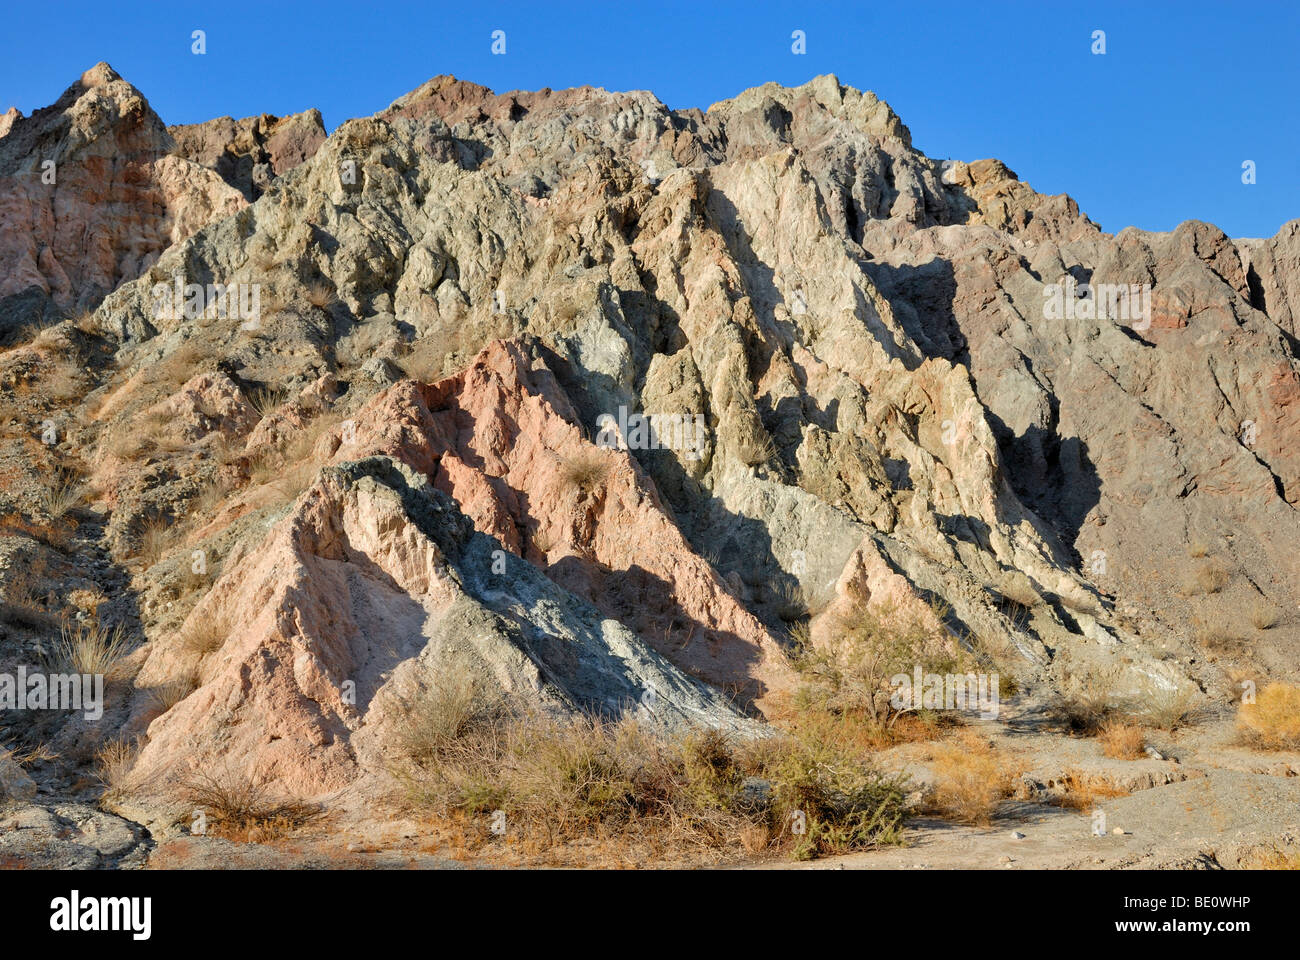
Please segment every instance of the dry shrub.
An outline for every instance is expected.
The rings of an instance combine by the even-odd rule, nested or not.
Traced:
[[[1242,703],[1238,711],[1237,726],[1240,739],[1249,746],[1265,750],[1300,750],[1300,687],[1279,683],[1270,683],[1257,693],[1254,703]]]
[[[1141,695],[1139,715],[1146,724],[1161,730],[1172,731],[1194,722],[1198,714],[1198,699],[1195,689],[1190,685],[1178,685],[1174,687],[1158,684],[1153,681],[1146,684]]]
[[[1249,866],[1250,869],[1271,870],[1300,870],[1300,850],[1294,849],[1284,849],[1277,846],[1257,852]]]
[[[1227,570],[1221,565],[1216,562],[1206,562],[1197,565],[1190,573],[1184,582],[1182,590],[1184,595],[1191,596],[1199,594],[1214,594],[1220,592],[1229,582],[1230,576]]]
[[[1139,759],[1144,755],[1145,737],[1141,727],[1119,721],[1111,721],[1104,724],[1098,733],[1098,738],[1104,755],[1115,759],[1134,760]]]
[[[1052,714],[1074,734],[1086,736],[1096,735],[1105,724],[1125,712],[1125,707],[1117,699],[1115,693],[1116,678],[1114,672],[1103,672],[1069,677],[1063,685],[1051,707]]]
[[[1273,604],[1260,598],[1253,606],[1250,615],[1252,624],[1259,630],[1269,630],[1278,624],[1281,619],[1281,611]]]
[[[250,775],[227,769],[214,772],[197,770],[180,787],[181,800],[202,810],[211,822],[212,834],[229,838],[256,841],[273,839],[317,818],[323,812],[319,805],[309,803],[297,798],[278,797],[272,790],[269,779],[259,774]]]
[[[1216,656],[1239,654],[1243,649],[1247,641],[1237,631],[1235,623],[1218,617],[1211,618],[1197,614],[1192,616],[1192,626],[1193,638],[1198,645],[1209,654]]]
[[[187,670],[179,676],[144,691],[152,707],[159,714],[167,712],[195,691],[199,685],[199,676],[196,670]]]
[[[219,649],[229,637],[230,623],[226,617],[208,612],[203,613],[195,612],[190,617],[181,632],[181,646],[184,651],[199,659],[203,658]]]
[[[1054,805],[1070,809],[1085,811],[1094,809],[1098,800],[1108,799],[1129,795],[1129,790],[1107,775],[1087,772],[1072,768],[1064,772],[1059,780],[1062,792],[1053,797],[1050,802]]]
[[[762,852],[784,850],[800,859],[897,842],[905,805],[902,783],[879,774],[865,752],[840,739],[797,731],[753,741],[706,728],[673,735],[629,717],[618,721],[510,713],[463,681],[452,681],[444,691],[415,704],[401,739],[407,766],[403,773],[415,801],[463,824],[483,824],[496,811],[503,811],[511,831],[546,849],[569,842],[597,840],[649,844],[658,849]],[[492,837],[480,827],[480,842]]]
[[[875,724],[890,724],[899,711],[891,702],[889,679],[898,674],[910,675],[918,664],[927,674],[965,673],[963,653],[953,638],[947,634],[938,615],[927,617],[920,611],[890,605],[871,608],[864,597],[854,597],[854,602],[836,612],[830,629],[833,641],[821,649],[807,651],[797,665],[806,682],[799,693],[805,704],[837,713],[862,712]]]
[[[984,825],[989,824],[1000,802],[1012,795],[1021,771],[986,740],[971,732],[963,732],[955,742],[943,744],[936,748],[933,758],[934,781],[927,799],[932,809],[944,817],[963,823]]]
[[[123,626],[108,627],[101,620],[62,624],[60,639],[48,659],[51,671],[55,673],[101,675],[107,679],[117,679],[121,676],[124,658],[128,652],[129,640]]]
[[[54,522],[62,521],[67,514],[81,504],[84,493],[84,486],[76,471],[66,467],[60,467],[45,478],[38,492],[41,507]]]
[[[66,403],[80,398],[86,391],[83,372],[74,365],[67,363],[57,363],[42,378],[41,386],[44,396],[55,403]]]
[[[149,378],[151,383],[162,388],[167,395],[172,394],[192,378],[198,371],[198,367],[205,357],[197,345],[191,342],[185,342],[175,349],[151,370]]]
[[[267,386],[262,386],[245,393],[246,398],[252,408],[256,411],[260,418],[264,418],[287,401],[284,390]]]
[[[1204,540],[1197,540],[1188,546],[1188,553],[1190,557],[1199,559],[1207,557],[1209,553],[1209,546]]]
[[[0,606],[0,619],[11,624],[32,629],[48,629],[58,622],[48,613],[48,600],[39,594],[38,582],[44,571],[46,565],[37,561],[32,563],[14,564],[9,567],[4,587],[4,598]]]
[[[139,752],[139,744],[123,739],[116,739],[105,742],[95,752],[95,776],[105,788],[105,797],[118,797],[128,793],[132,785],[131,771]]]
[[[612,462],[607,454],[595,448],[583,448],[574,454],[561,458],[560,467],[562,481],[567,487],[576,491],[583,496],[589,495],[606,482],[612,468]]]

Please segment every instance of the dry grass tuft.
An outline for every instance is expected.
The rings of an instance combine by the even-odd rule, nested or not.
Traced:
[[[266,417],[285,402],[286,398],[284,391],[276,388],[263,386],[246,393],[246,399],[262,419]]]
[[[181,633],[181,646],[184,651],[200,659],[205,657],[219,649],[229,637],[230,623],[226,617],[208,612],[201,614],[197,612],[190,616]]]
[[[756,466],[766,464],[776,457],[777,451],[775,443],[771,436],[764,432],[760,435],[751,436],[739,444],[736,451],[737,455],[742,462],[749,466]]]
[[[166,554],[170,537],[170,525],[166,519],[160,516],[154,516],[145,520],[140,527],[139,542],[135,555],[143,564],[146,569],[158,563]]]
[[[54,521],[61,521],[69,513],[81,504],[84,494],[84,486],[76,472],[67,468],[60,468],[45,478],[43,484],[38,490],[41,508]]]
[[[145,692],[152,706],[159,714],[166,713],[196,690],[200,683],[197,671],[187,671],[180,676],[159,685],[149,688]]]
[[[321,281],[307,285],[304,294],[306,301],[314,307],[324,309],[333,304],[337,299],[333,290],[328,283]]]
[[[1115,759],[1132,760],[1140,759],[1144,756],[1145,738],[1143,731],[1139,726],[1118,721],[1110,721],[1103,725],[1097,735],[1104,755]]]
[[[1250,617],[1252,623],[1258,631],[1268,630],[1276,626],[1281,620],[1281,611],[1273,604],[1261,598],[1252,607]]]
[[[48,662],[53,673],[102,675],[107,680],[120,678],[122,662],[128,652],[129,640],[123,626],[108,627],[100,621],[84,621],[74,624],[65,622],[61,629],[61,635]]]
[[[612,462],[607,454],[593,448],[583,448],[577,452],[561,459],[560,467],[562,480],[567,487],[576,491],[583,496],[590,495],[606,482],[612,470]]]
[[[262,841],[280,836],[320,816],[322,812],[320,806],[294,798],[282,798],[274,796],[267,777],[225,770],[216,772],[197,771],[181,785],[181,800],[198,807],[212,822],[216,835],[252,841]]]
[[[1064,772],[1058,782],[1064,791],[1052,798],[1051,803],[1069,809],[1088,811],[1095,809],[1098,800],[1108,799],[1128,795],[1130,791],[1106,775],[1086,772],[1076,769],[1071,769]]]
[[[1237,725],[1240,739],[1247,745],[1264,750],[1300,750],[1300,688],[1282,683],[1270,683],[1257,693],[1254,703],[1244,703],[1239,707]]]
[[[927,798],[931,808],[940,815],[958,822],[985,825],[989,823],[1002,800],[1013,795],[1021,770],[986,740],[971,732],[963,732],[956,741],[939,745],[933,753],[934,782]]]
[[[1182,589],[1183,595],[1190,596],[1201,594],[1209,595],[1219,593],[1230,582],[1230,576],[1227,570],[1217,562],[1207,561],[1196,566],[1183,583]]]
[[[115,739],[102,744],[95,753],[95,776],[105,788],[104,797],[117,797],[128,793],[132,785],[131,771],[139,752],[138,744],[121,739]]]
[[[1019,571],[1009,570],[1003,574],[994,587],[995,591],[1008,602],[1027,609],[1035,607],[1042,602],[1042,598],[1027,575]]]

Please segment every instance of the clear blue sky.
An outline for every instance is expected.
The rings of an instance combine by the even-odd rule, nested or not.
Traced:
[[[1300,87],[1300,4],[1278,2],[1057,2],[711,3],[411,3],[323,0],[310,3],[54,2],[16,0],[6,5],[0,42],[0,112],[15,105],[25,113],[49,103],[88,66],[105,59],[143,92],[168,124],[319,107],[330,129],[349,117],[371,114],[437,73],[451,73],[499,91],[582,85],[651,90],[671,107],[705,106],[769,79],[793,85],[828,71],[887,100],[909,125],[916,146],[937,158],[999,157],[1040,192],[1069,192],[1104,229],[1171,229],[1184,219],[1210,220],[1234,236],[1268,236],[1300,213],[1300,132],[1295,105]],[[207,55],[190,53],[193,29],[207,31]],[[1106,55],[1090,53],[1092,30],[1106,31]],[[492,55],[490,33],[506,30],[507,53]],[[791,54],[791,32],[806,31],[807,54]],[[1243,160],[1256,162],[1257,184],[1241,184]]]

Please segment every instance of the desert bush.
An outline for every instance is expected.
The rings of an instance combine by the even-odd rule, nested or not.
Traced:
[[[404,773],[414,799],[446,816],[475,819],[500,809],[517,828],[545,847],[586,838],[649,842],[655,845],[754,852],[782,850],[802,858],[896,842],[905,808],[902,782],[877,773],[867,754],[841,739],[794,731],[754,740],[705,729],[672,735],[629,716],[615,722],[591,717],[558,718],[485,709],[471,687],[451,685],[422,722],[411,724],[402,740],[409,768]]]
[[[66,622],[62,625],[60,637],[47,661],[53,673],[103,675],[106,679],[117,679],[121,673],[122,661],[128,652],[129,640],[123,626],[108,627],[100,620],[72,623]]]
[[[1068,677],[1063,684],[1050,708],[1050,712],[1072,732],[1079,735],[1090,736],[1097,734],[1106,723],[1127,712],[1127,706],[1119,701],[1115,693],[1116,679],[1113,672],[1100,672]]]
[[[411,705],[397,734],[398,745],[407,757],[419,765],[432,761],[473,729],[489,726],[499,715],[503,707],[498,698],[489,696],[466,669],[454,667],[443,671],[435,687]]]
[[[942,816],[964,823],[985,825],[990,822],[999,804],[1013,794],[1021,770],[987,741],[972,732],[964,732],[953,742],[938,745],[933,754],[934,781],[926,798],[931,808]]]
[[[1130,791],[1108,775],[1087,772],[1076,769],[1070,769],[1065,771],[1059,779],[1062,790],[1049,801],[1054,805],[1074,810],[1087,811],[1094,810],[1098,801],[1128,795]]]
[[[1273,604],[1265,600],[1261,599],[1252,606],[1250,617],[1252,624],[1259,630],[1269,630],[1278,624],[1281,619],[1281,611]]]
[[[1145,737],[1141,728],[1136,725],[1119,721],[1109,721],[1102,726],[1097,735],[1104,755],[1116,759],[1134,760],[1139,759],[1144,755]]]
[[[561,458],[560,464],[561,478],[566,487],[576,491],[583,496],[589,495],[606,482],[612,468],[612,463],[608,456],[599,450],[585,447],[575,453]]]
[[[1191,596],[1199,594],[1214,594],[1220,592],[1229,582],[1230,576],[1227,570],[1217,562],[1205,562],[1195,566],[1185,579],[1182,590],[1184,595]]]
[[[898,711],[890,702],[889,678],[899,674],[910,674],[918,664],[928,673],[964,672],[962,651],[937,621],[932,622],[919,613],[892,606],[871,608],[861,599],[836,612],[831,627],[832,642],[819,649],[808,650],[797,665],[806,682],[802,692],[806,703],[818,703],[832,712],[861,711],[874,723],[891,723]]]
[[[1218,655],[1228,655],[1239,653],[1245,645],[1245,639],[1238,633],[1235,623],[1221,618],[1195,614],[1192,618],[1192,633],[1194,641],[1209,654]]]
[[[261,419],[266,417],[285,402],[286,398],[284,391],[268,386],[263,386],[245,392],[245,397]]]
[[[53,521],[60,521],[71,511],[81,504],[85,487],[75,471],[65,468],[61,468],[52,472],[43,482],[38,491],[41,507]]]
[[[40,596],[38,583],[46,568],[43,563],[12,564],[8,569],[4,585],[3,600],[0,604],[0,618],[8,623],[32,629],[46,629],[58,623],[48,611],[46,598]]]
[[[1294,848],[1288,849],[1278,846],[1274,846],[1256,852],[1249,863],[1249,868],[1264,870],[1300,870],[1300,850]]]
[[[1279,683],[1270,683],[1258,692],[1253,703],[1242,703],[1238,710],[1237,725],[1240,738],[1248,745],[1264,750],[1291,750],[1300,749],[1300,687]]]
[[[1172,731],[1189,724],[1197,718],[1197,697],[1194,688],[1189,685],[1169,686],[1150,682],[1145,685],[1141,695],[1138,714],[1147,725],[1163,730]]]
[[[124,739],[114,739],[101,744],[96,750],[94,756],[94,775],[104,787],[105,797],[121,796],[129,791],[132,783],[130,772],[139,751],[138,744]]]
[[[204,811],[211,821],[214,834],[237,839],[264,840],[279,836],[320,816],[323,811],[320,807],[297,798],[276,796],[267,777],[226,769],[213,771],[196,771],[180,785],[180,799]]]

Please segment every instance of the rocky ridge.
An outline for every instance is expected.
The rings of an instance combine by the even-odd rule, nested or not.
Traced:
[[[41,557],[51,595],[97,589],[134,636],[133,671],[106,723],[143,743],[134,775],[162,800],[179,776],[217,760],[266,773],[304,796],[336,796],[377,783],[402,709],[460,661],[501,690],[547,710],[636,711],[650,689],[660,720],[750,730],[792,678],[790,624],[811,613],[811,642],[834,644],[832,610],[849,594],[930,614],[1032,687],[1106,674],[1123,690],[1187,690],[1208,704],[1225,704],[1236,666],[1283,678],[1293,672],[1299,631],[1291,614],[1247,644],[1207,653],[1196,626],[1254,603],[1293,612],[1298,456],[1288,443],[1297,414],[1294,223],[1269,240],[1236,240],[1195,221],[1167,234],[1105,233],[1066,196],[1041,196],[996,160],[944,164],[920,153],[888,104],[823,76],[795,89],[769,84],[703,110],[670,111],[650,93],[590,89],[502,93],[443,76],[325,138],[318,113],[166,128],[134,89],[101,63],[48,110],[0,126],[0,323],[50,327],[0,360],[16,401],[5,413],[6,508],[32,522],[48,519],[31,491],[58,465],[77,462],[96,492],[63,549],[12,524],[1,541],[7,600],[30,557]],[[600,422],[622,410],[697,418],[706,425],[700,449],[601,449]],[[260,317],[159,315],[155,286],[183,282],[257,285]],[[1101,315],[1099,294],[1051,311],[1052,284],[1149,289],[1149,322]],[[90,371],[54,408],[17,397],[65,356]],[[27,657],[41,629],[11,628],[6,660]],[[76,719],[45,734],[67,750],[88,732]],[[156,691],[181,679],[190,691],[160,713]],[[199,657],[188,639],[204,623],[221,629]],[[1213,587],[1189,591],[1187,578],[1212,563]],[[56,160],[57,192],[39,183],[42,160]],[[36,445],[44,420],[57,421],[57,444]]]

